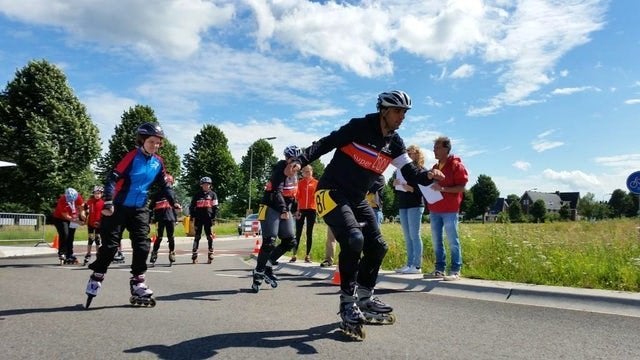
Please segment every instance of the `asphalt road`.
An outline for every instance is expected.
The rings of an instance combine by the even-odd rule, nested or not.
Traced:
[[[257,294],[250,292],[252,260],[248,258],[256,241],[250,238],[216,242],[216,258],[213,264],[191,264],[188,243],[179,244],[178,264],[167,267],[166,251],[159,257],[158,266],[149,270],[147,277],[158,303],[155,308],[137,308],[129,305],[128,264],[111,266],[102,288],[89,310],[82,308],[85,300],[84,290],[90,271],[81,266],[58,266],[54,257],[24,257],[0,259],[0,353],[3,359],[98,359],[147,358],[176,359],[291,359],[295,358],[326,359],[640,359],[640,318],[445,296],[422,291],[401,291],[380,289],[376,294],[395,307],[396,325],[366,326],[367,338],[361,342],[352,342],[337,330],[338,288],[325,279],[312,279],[283,268],[278,271],[281,279],[278,289],[264,288]]]

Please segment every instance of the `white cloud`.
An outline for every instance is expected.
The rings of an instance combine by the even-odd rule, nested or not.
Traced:
[[[624,103],[628,105],[633,105],[640,104],[640,99],[627,99],[629,100],[625,100]]]
[[[329,117],[338,116],[346,113],[346,109],[334,108],[327,108],[329,109],[324,109],[308,111],[300,112],[294,115],[295,118],[300,119],[314,119],[322,117]]]
[[[597,157],[593,160],[597,163],[604,166],[609,167],[617,168],[625,170],[634,169],[640,169],[640,154],[624,154],[622,155]]]
[[[575,93],[587,91],[591,90],[594,91],[598,92],[602,91],[599,88],[591,86],[585,86],[581,87],[559,88],[553,90],[552,93],[554,95],[570,95]]]
[[[427,96],[426,99],[426,103],[428,106],[437,107],[442,107],[443,104],[442,103],[437,101],[430,96]]]
[[[561,70],[559,74],[560,74],[561,77],[567,77],[569,73],[569,71],[567,70]]]
[[[532,146],[535,151],[539,152],[543,152],[564,145],[564,143],[559,141],[551,141],[537,140],[532,142]]]
[[[451,73],[450,78],[467,78],[473,76],[474,72],[475,72],[475,68],[473,65],[465,64],[463,65],[462,65]]]
[[[10,17],[25,22],[53,26],[64,30],[75,40],[104,44],[108,47],[123,48],[132,48],[142,53],[156,57],[168,56],[174,58],[186,58],[198,50],[204,34],[210,27],[221,27],[229,24],[234,13],[234,5],[227,4],[219,6],[209,1],[199,0],[185,1],[155,0],[152,7],[146,0],[129,0],[124,4],[118,1],[97,2],[93,1],[53,0],[35,0],[20,2],[9,0],[0,0],[0,12]]]
[[[513,163],[512,166],[520,170],[526,171],[530,169],[531,165],[529,162],[519,160]]]
[[[80,95],[81,100],[86,107],[89,114],[93,121],[98,127],[103,145],[103,150],[107,151],[108,140],[113,135],[115,127],[121,123],[121,118],[124,112],[138,103],[136,100],[124,97],[118,96],[110,92],[104,92],[100,90],[88,90]]]
[[[587,174],[583,172],[578,170],[566,171],[557,171],[550,169],[545,169],[542,174],[544,178],[562,183],[574,188],[583,188],[587,185],[591,185],[595,186],[601,184],[597,177],[594,175]]]

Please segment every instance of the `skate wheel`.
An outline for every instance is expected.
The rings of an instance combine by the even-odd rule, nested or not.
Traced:
[[[389,314],[389,316],[387,324],[391,325],[395,323],[396,319],[396,318],[395,314]]]
[[[260,288],[261,287],[257,284],[252,284],[252,287],[251,287],[254,293],[258,293]]]
[[[278,287],[278,283],[273,281],[272,282],[271,280],[270,285],[272,288],[276,288]]]
[[[156,303],[155,299],[151,298],[149,301],[149,304],[147,304],[151,307],[155,307]]]
[[[135,297],[131,296],[129,300],[130,304],[133,305],[137,302],[136,301]]]

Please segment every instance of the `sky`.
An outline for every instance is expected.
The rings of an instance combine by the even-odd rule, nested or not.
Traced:
[[[640,28],[637,24],[640,5],[638,0],[392,0],[342,1],[270,0],[126,0],[95,1],[77,0],[0,0],[0,80],[5,87],[30,60],[44,59],[63,69],[73,90],[99,128],[104,149],[124,111],[137,104],[150,106],[181,156],[189,152],[194,137],[206,123],[220,128],[228,139],[230,151],[238,163],[256,139],[275,136],[271,141],[277,155],[289,144],[305,147],[354,118],[375,112],[378,93],[399,89],[410,95],[414,103],[398,132],[407,145],[414,144],[425,150],[428,165],[434,164],[433,139],[443,135],[452,138],[452,153],[461,157],[469,173],[469,189],[480,175],[488,175],[495,182],[502,197],[531,190],[546,192],[565,191],[592,192],[597,200],[608,200],[613,189],[626,190],[627,176],[640,169]],[[327,164],[329,155],[320,159]]]

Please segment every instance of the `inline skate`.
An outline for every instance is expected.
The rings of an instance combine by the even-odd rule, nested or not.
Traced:
[[[125,262],[125,258],[123,254],[119,249],[113,259],[113,263],[120,264],[126,263]]]
[[[212,263],[214,258],[213,253],[213,249],[209,249],[208,254],[208,259],[207,263],[210,264]]]
[[[61,265],[63,264],[68,265],[72,265],[79,264],[79,262],[76,257],[75,255],[70,255],[66,256],[62,255],[58,258],[61,260]]]
[[[198,255],[197,251],[193,251],[195,252],[192,252],[192,258],[191,256],[192,262],[192,264],[197,264],[198,262],[197,257],[198,259]]]
[[[88,309],[94,297],[96,297],[101,287],[101,284],[104,279],[104,274],[100,273],[94,273],[90,277],[85,291],[87,298],[85,306]]]
[[[91,258],[91,254],[86,254],[84,258],[82,266],[86,266],[89,262]]]
[[[339,325],[339,329],[350,338],[357,341],[361,341],[365,339],[366,335],[364,324],[366,320],[363,314],[355,303],[351,302],[341,302],[339,314],[341,318],[341,321]]]
[[[157,259],[158,255],[157,251],[152,251],[151,253],[149,263],[150,261],[150,266],[153,267],[155,266],[155,263]]]
[[[176,261],[175,251],[171,251],[169,254],[169,265],[171,268],[172,264]]]
[[[130,278],[130,286],[131,296],[129,300],[131,305],[137,306],[152,307],[156,306],[156,301],[152,296],[153,292],[145,283],[145,274],[140,274]]]
[[[393,308],[387,304],[383,302],[377,297],[373,297],[373,290],[360,287],[357,289],[358,299],[357,306],[359,307],[366,320],[367,324],[390,325],[395,324],[396,318],[393,313]]]

